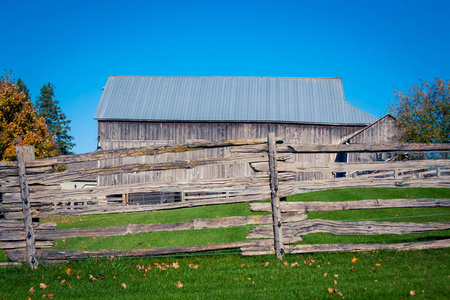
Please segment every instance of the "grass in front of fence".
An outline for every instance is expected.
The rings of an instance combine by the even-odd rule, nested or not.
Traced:
[[[29,297],[33,299],[77,299],[344,299],[396,299],[412,297],[422,299],[447,299],[450,294],[450,275],[449,270],[450,252],[446,249],[406,252],[384,251],[366,253],[326,253],[286,256],[283,262],[279,261],[273,256],[242,257],[238,255],[191,256],[179,257],[145,258],[96,259],[53,265],[42,265],[36,270],[30,270],[27,266],[10,268],[0,268],[0,298],[11,299],[25,299]]]

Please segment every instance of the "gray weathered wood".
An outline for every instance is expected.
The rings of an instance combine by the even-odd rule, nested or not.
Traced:
[[[450,239],[444,239],[442,240],[438,240],[422,242],[403,243],[393,244],[330,244],[308,245],[297,245],[293,247],[290,253],[295,254],[309,253],[328,252],[363,252],[381,250],[390,250],[405,251],[418,250],[433,249],[450,248]]]
[[[357,179],[349,178],[340,178],[324,180],[305,181],[299,182],[294,181],[284,182],[279,188],[284,189],[288,188],[296,190],[323,190],[358,187],[427,187],[446,188],[450,188],[450,181],[448,176],[439,178],[423,178],[419,179],[415,178],[396,179],[390,178],[355,178]]]
[[[20,187],[22,202],[23,218],[26,237],[26,253],[27,261],[31,268],[35,269],[38,265],[36,254],[35,236],[32,221],[32,215],[30,203],[29,199],[30,191],[28,185],[26,171],[25,167],[25,163],[34,159],[34,146],[16,146],[16,151],[18,170]]]
[[[278,195],[278,179],[277,162],[276,157],[277,155],[276,150],[275,133],[270,131],[268,138],[268,159],[270,176],[271,202],[272,213],[273,219],[273,231],[275,252],[279,260],[283,259],[284,248],[283,244],[282,223],[280,204],[280,199]]]
[[[395,208],[429,207],[450,207],[450,199],[432,199],[425,198],[421,199],[390,199],[386,200],[384,199],[366,200],[352,201],[330,202],[285,202],[281,204],[281,212],[296,211],[302,212],[315,211],[330,211],[341,210],[364,209]],[[271,207],[269,203],[252,203],[248,205],[252,211],[263,211],[267,212],[271,211]]]
[[[277,152],[282,153],[337,153],[344,152],[342,153],[365,152],[429,152],[450,151],[450,144],[421,144],[416,144],[343,144],[331,145],[307,144],[303,145],[293,144],[281,144],[277,145]]]
[[[383,222],[366,221],[358,222],[346,222],[314,219],[295,223],[289,223],[284,226],[284,234],[286,238],[293,237],[303,236],[307,234],[322,232],[327,232],[336,235],[347,235],[351,234],[366,235],[393,234],[397,235],[428,232],[439,230],[445,230],[450,229],[450,222],[446,223],[421,223],[401,222],[403,223]],[[257,225],[250,233],[247,237],[255,239],[262,238],[270,238],[273,234],[269,225]]]
[[[84,154],[80,154],[70,155],[38,160],[28,163],[27,166],[52,166],[56,164],[67,164],[71,163],[92,161],[117,158],[142,156],[155,155],[163,153],[171,153],[191,151],[214,148],[227,147],[233,146],[234,147],[249,145],[255,145],[268,143],[265,138],[257,138],[255,139],[246,139],[218,141],[205,141],[190,143],[159,146],[135,148],[131,149],[111,150],[102,150]],[[283,139],[279,138],[276,140],[280,141]]]
[[[165,224],[129,224],[116,227],[94,228],[77,228],[58,230],[38,230],[35,237],[39,240],[46,239],[55,239],[81,237],[94,237],[117,236],[129,234],[135,234],[147,232],[175,231],[197,229],[210,228],[229,227],[272,223],[272,215],[255,215],[253,216],[231,217],[212,219],[196,219],[191,221],[185,222]],[[282,216],[284,222],[296,222],[307,218],[307,214],[289,213]],[[9,239],[16,238],[20,240],[24,236],[17,234],[17,236],[9,233]],[[0,231],[0,240],[2,240],[2,234]]]
[[[90,205],[82,206],[74,210],[68,210],[64,209],[39,212],[40,211],[33,212],[35,216],[44,217],[54,216],[71,215],[107,214],[114,213],[129,213],[134,212],[157,211],[162,210],[184,208],[208,205],[213,205],[233,203],[252,202],[270,199],[270,194],[268,191],[250,196],[247,195],[243,196],[227,197],[209,200],[203,200],[179,202],[163,204],[147,205],[132,205],[128,206],[118,205]],[[16,219],[20,218],[20,214],[14,213],[5,213],[5,218],[10,219]],[[286,195],[282,194],[284,197],[292,193],[292,191],[288,190]]]
[[[26,242],[25,240],[23,241],[16,241],[6,242],[0,241],[0,249],[15,249],[26,248]],[[57,244],[53,241],[36,241],[36,248],[46,248],[53,247]]]
[[[329,252],[365,252],[381,250],[390,250],[405,251],[420,250],[433,249],[450,248],[450,239],[444,239],[442,240],[438,240],[422,242],[403,243],[393,244],[319,244],[311,245],[309,244],[292,246],[291,248],[287,249],[287,253],[294,254],[314,253]],[[273,250],[266,246],[267,247],[260,247],[255,250],[250,249],[248,250],[242,251],[242,255],[246,256],[261,255],[266,255],[273,254]]]
[[[435,167],[450,168],[450,160],[415,160],[413,161],[378,162],[353,163],[333,162],[317,164],[316,163],[300,162],[287,163],[283,162],[279,162],[277,166],[279,172],[347,172],[356,171],[379,170],[393,170],[398,172],[399,169],[437,168]],[[253,170],[257,172],[269,172],[269,166],[267,162],[250,163]]]
[[[118,165],[110,167],[99,167],[81,170],[52,173],[44,174],[30,175],[30,184],[53,184],[82,179],[88,176],[99,176],[115,174],[151,171],[171,170],[180,169],[189,169],[202,166],[225,164],[232,162],[235,163],[242,163],[266,160],[267,158],[265,154],[241,154],[238,156],[233,155],[231,156],[206,158],[195,160],[176,162],[146,163],[140,164],[134,164]]]

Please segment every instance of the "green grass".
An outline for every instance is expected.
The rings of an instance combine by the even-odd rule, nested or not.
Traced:
[[[54,294],[54,299],[95,299],[99,298],[130,299],[270,299],[284,298],[317,299],[341,298],[338,293],[349,299],[390,299],[407,298],[411,290],[415,293],[414,298],[431,299],[447,299],[450,294],[449,249],[407,252],[381,251],[366,253],[328,253],[285,256],[287,266],[272,256],[241,257],[232,253],[237,251],[219,251],[227,255],[212,255],[200,254],[189,256],[153,258],[90,259],[55,265],[42,265],[36,270],[31,270],[27,267],[0,268],[0,299],[25,299],[29,296],[33,299],[41,299],[44,294]],[[63,250],[130,249],[184,246],[242,241],[253,226],[241,227],[146,233],[116,237],[59,239],[55,248]],[[48,218],[43,221],[57,222],[58,229],[118,226],[130,223],[170,223],[187,221],[197,218],[211,218],[252,215],[247,203],[242,203],[145,213]],[[348,221],[369,220],[391,222],[450,222],[450,208],[411,208],[322,212],[309,212],[309,218]],[[343,189],[300,194],[288,197],[288,201],[344,201],[369,199],[416,198],[450,198],[450,189],[394,188],[370,189]],[[336,236],[326,233],[304,235],[304,244],[341,243],[401,243],[450,238],[450,230],[418,234],[364,236],[354,235]],[[178,261],[180,268],[161,271],[154,267],[155,262],[169,264]],[[136,265],[154,266],[144,277],[144,271],[136,269]],[[315,259],[311,266],[302,262],[308,259]],[[44,290],[39,288],[40,282],[50,286]],[[197,270],[188,267],[191,263],[199,266]],[[89,281],[89,275],[93,275],[98,281]],[[182,288],[175,287],[178,280],[183,284]],[[327,288],[336,289],[335,294],[330,294]],[[7,258],[0,252],[0,262]],[[299,263],[300,267],[290,267],[295,262]],[[33,294],[29,292],[30,286],[36,290]],[[66,274],[66,268],[72,269],[71,274]],[[352,263],[354,255],[358,260]],[[126,283],[126,290],[121,286]],[[269,266],[263,267],[267,261]]]
[[[238,255],[170,257],[158,258],[126,258],[110,260],[95,259],[55,265],[42,265],[36,270],[31,270],[27,267],[0,268],[0,298],[9,299],[41,299],[43,295],[53,294],[55,299],[342,299],[340,292],[347,299],[394,299],[407,298],[413,290],[417,299],[448,299],[450,292],[449,250],[434,250],[407,252],[381,251],[370,253],[326,253],[306,255],[285,256],[286,265],[272,256],[242,257]],[[154,264],[172,264],[178,261],[179,268],[158,269]],[[148,267],[152,265],[152,270],[138,270],[137,265]],[[40,282],[50,287],[39,289]],[[190,268],[189,264],[199,265],[197,269]],[[178,280],[184,286],[177,289]],[[32,286],[35,290],[32,294],[29,290]],[[358,261],[352,262],[354,255]],[[290,267],[297,262],[299,266]],[[98,280],[92,281],[90,275]],[[329,293],[329,287],[335,294]],[[70,275],[65,271],[70,268]]]

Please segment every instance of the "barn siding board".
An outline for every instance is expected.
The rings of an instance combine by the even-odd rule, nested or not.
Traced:
[[[268,123],[215,122],[173,122],[99,121],[99,147],[104,150],[109,150],[191,142],[198,141],[210,141],[255,138],[266,138],[270,130],[276,132],[277,136],[285,138],[285,142],[291,144],[339,144],[343,138],[365,127],[361,126],[325,125]],[[248,164],[233,164],[227,165],[198,167],[193,169],[181,170],[154,171],[135,174],[113,175],[99,177],[99,186],[143,182],[189,180],[215,178],[227,178],[239,176],[248,176],[254,174]],[[117,164],[140,162],[156,162],[170,157],[174,160],[189,160],[210,157],[217,154],[224,156],[229,154],[229,148],[222,149],[212,149],[167,155],[148,156],[139,158],[127,158],[102,161],[100,166],[111,166]],[[293,161],[326,162],[331,162],[335,160],[335,154],[293,154]],[[332,174],[308,173],[298,173],[297,180],[326,179]]]

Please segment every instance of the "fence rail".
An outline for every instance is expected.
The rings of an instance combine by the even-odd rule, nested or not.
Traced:
[[[287,145],[282,143],[282,139],[270,134],[268,139],[237,140],[217,142],[204,142],[123,150],[104,151],[34,160],[32,147],[17,147],[18,163],[0,162],[0,185],[2,196],[0,207],[0,249],[7,249],[8,257],[14,261],[27,260],[30,265],[37,267],[37,258],[50,259],[64,259],[100,255],[146,255],[206,251],[214,249],[240,248],[243,255],[276,253],[281,259],[283,252],[300,253],[330,249],[348,249],[353,252],[362,249],[369,249],[367,245],[294,245],[302,241],[302,235],[323,230],[335,234],[391,234],[450,229],[448,223],[432,223],[428,224],[406,223],[356,222],[344,224],[332,221],[307,220],[307,212],[314,211],[385,208],[390,207],[431,207],[450,206],[450,199],[408,199],[331,202],[279,202],[280,198],[291,195],[300,190],[315,190],[350,187],[391,186],[450,187],[449,173],[450,159],[382,162],[344,163],[335,162],[311,163],[292,160],[293,154],[340,153],[413,152],[435,152],[450,151],[450,144],[332,145]],[[42,248],[54,246],[54,238],[113,236],[134,233],[238,226],[257,225],[247,237],[261,239],[225,245],[216,245],[123,251],[59,251]],[[33,222],[39,218],[53,216],[143,212],[230,203],[255,202],[272,198],[272,203],[250,203],[251,210],[260,212],[265,211],[273,214],[213,219],[198,219],[187,222],[170,224],[133,224],[109,228],[56,230],[56,224]],[[220,165],[247,164],[253,171],[253,175],[243,176],[239,173],[229,177],[188,180],[179,182],[163,181],[127,184],[112,186],[89,186],[83,189],[67,190],[60,186],[65,182],[106,175],[116,174],[191,169]],[[147,205],[126,205],[126,199],[120,195],[169,191],[180,193],[180,202]],[[229,154],[178,161],[170,156],[179,153],[201,151],[207,149],[226,149]],[[123,163],[108,167],[99,167],[99,161],[141,156],[154,156],[159,158],[157,163]],[[300,173],[347,173],[347,177],[304,181],[297,181],[296,175]],[[425,243],[430,247],[450,246],[448,240]],[[408,245],[373,245],[374,249],[389,247],[405,249]],[[418,243],[410,249],[428,247]]]

